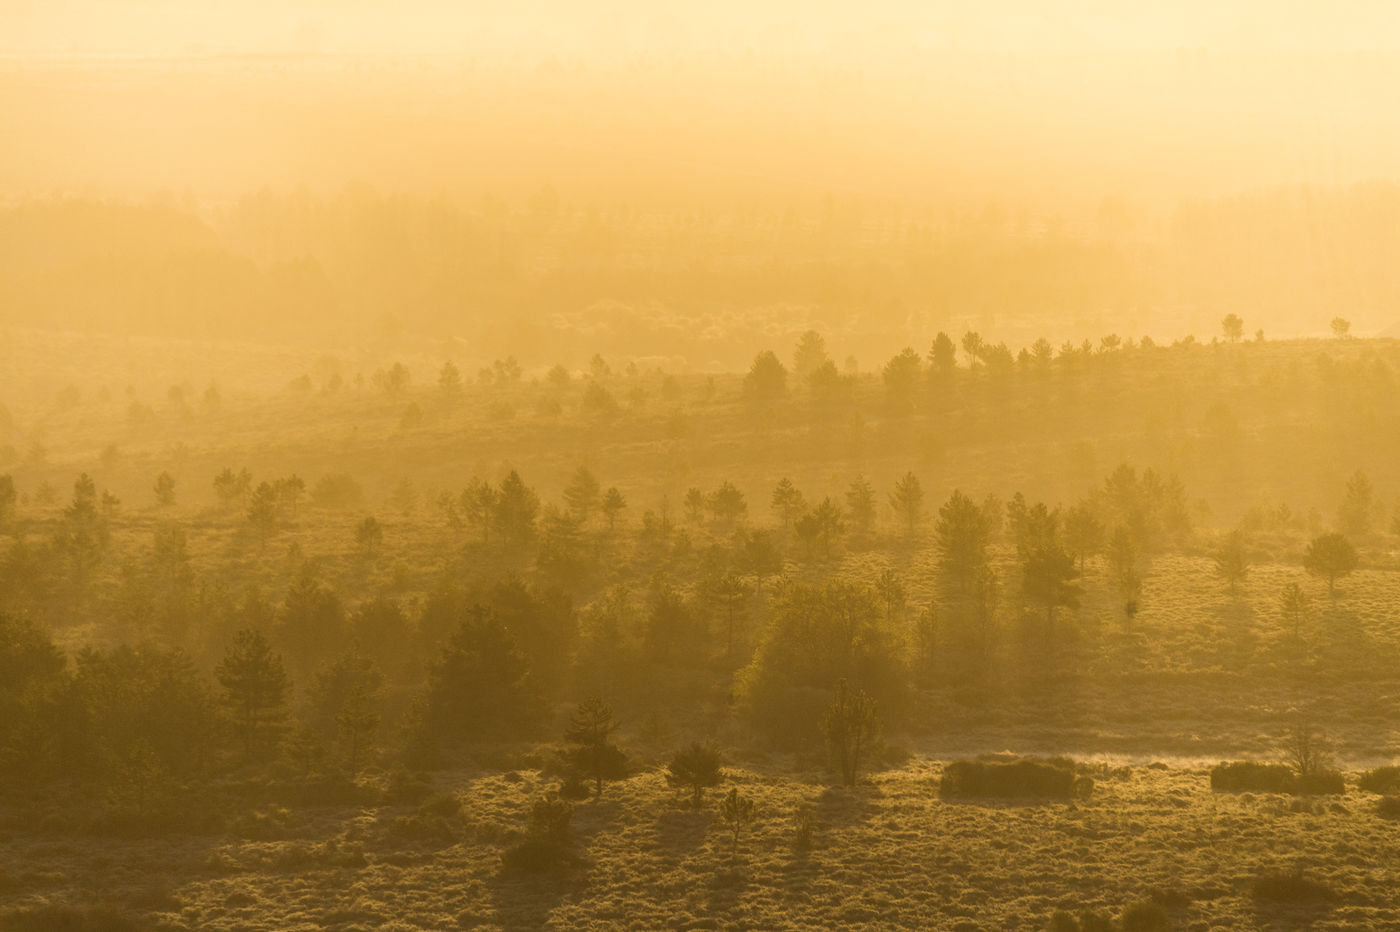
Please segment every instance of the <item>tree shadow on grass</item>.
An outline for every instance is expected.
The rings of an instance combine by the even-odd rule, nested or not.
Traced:
[[[714,813],[712,809],[694,808],[687,803],[677,805],[662,813],[656,822],[656,834],[657,842],[660,846],[673,852],[697,849],[703,845],[714,821]]]
[[[877,787],[862,785],[851,787],[831,786],[824,789],[813,805],[812,814],[820,826],[832,828],[848,828],[860,825],[868,821],[877,809],[879,800],[884,799],[884,793]]]
[[[554,911],[570,892],[582,883],[582,869],[576,865],[564,865],[555,870],[533,874],[519,873],[501,870],[487,882],[494,911],[493,924],[505,929],[533,930],[545,927]]]

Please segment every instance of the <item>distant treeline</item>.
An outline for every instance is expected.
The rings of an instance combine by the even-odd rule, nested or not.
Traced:
[[[1272,331],[1314,332],[1335,313],[1383,326],[1400,299],[1400,187],[1375,184],[1341,189],[1288,188],[1182,205],[1169,218],[1153,220],[1119,202],[1105,201],[1090,222],[1070,224],[992,205],[980,213],[937,211],[899,218],[836,203],[819,216],[741,208],[659,216],[621,204],[570,204],[548,187],[521,206],[488,199],[472,204],[381,195],[357,187],[332,200],[260,194],[202,216],[191,205],[130,205],[84,200],[28,201],[0,210],[0,301],[9,324],[162,335],[312,342],[374,339],[377,344],[458,338],[476,358],[515,353],[528,365],[583,362],[580,351],[669,357],[700,366],[717,360],[732,367],[776,333],[788,338],[814,325],[860,356],[880,355],[931,330],[967,324],[1025,338],[1071,322],[1125,332],[1196,327],[1234,311]]]

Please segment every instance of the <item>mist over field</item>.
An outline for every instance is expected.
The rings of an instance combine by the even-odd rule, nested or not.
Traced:
[[[805,3],[475,2],[346,0],[0,0],[0,932],[40,930],[1025,929],[1400,928],[1400,707],[1400,15],[1390,3]]]

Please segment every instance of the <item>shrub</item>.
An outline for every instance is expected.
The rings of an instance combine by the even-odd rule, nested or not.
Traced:
[[[674,754],[666,770],[666,779],[669,786],[690,789],[693,805],[700,806],[704,789],[719,785],[724,775],[720,765],[721,761],[719,750],[712,744],[695,742]]]
[[[502,855],[502,868],[508,872],[537,873],[556,869],[568,861],[568,847],[571,836],[572,805],[555,797],[544,797],[534,803],[528,817],[527,835],[521,842],[506,849]]]
[[[1065,758],[1041,759],[1024,758],[1010,761],[954,761],[945,767],[940,783],[940,794],[947,797],[999,797],[1072,798],[1081,793],[1085,795],[1092,791],[1092,780],[1078,786],[1073,762]]]
[[[1400,789],[1400,767],[1394,766],[1385,766],[1362,773],[1358,786],[1362,790],[1382,794],[1391,794]]]
[[[1393,819],[1400,819],[1400,795],[1387,795],[1382,797],[1377,804],[1377,812],[1382,818]]]
[[[1293,770],[1284,764],[1268,764],[1250,761],[1221,762],[1210,771],[1211,785],[1213,790],[1225,792],[1243,792],[1248,791],[1286,793],[1293,792],[1296,780]]]
[[[1299,776],[1293,768],[1283,764],[1271,764],[1249,761],[1221,762],[1211,770],[1211,785],[1213,790],[1225,792],[1259,792],[1310,795],[1341,794],[1345,792],[1345,782],[1340,772],[1333,770],[1322,770]]]
[[[1339,795],[1345,793],[1345,783],[1342,774],[1335,770],[1324,770],[1303,775],[1298,778],[1294,792],[1303,795]]]
[[[1298,869],[1283,873],[1266,873],[1256,878],[1253,885],[1253,896],[1257,899],[1280,903],[1300,905],[1327,903],[1336,900],[1336,893],[1326,883],[1307,877]]]

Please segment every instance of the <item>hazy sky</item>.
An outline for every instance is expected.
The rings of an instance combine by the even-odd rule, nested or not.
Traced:
[[[879,47],[906,49],[1076,50],[1201,48],[1222,50],[1267,49],[1348,51],[1400,48],[1400,4],[1383,0],[1289,0],[1134,2],[1115,0],[1065,0],[1038,2],[1008,0],[833,3],[807,0],[715,0],[703,3],[658,3],[651,0],[279,0],[0,0],[0,51],[13,53],[161,54],[210,51],[267,53],[285,51],[480,53],[508,50],[579,55],[655,51],[798,52]]]
[[[395,0],[0,0],[0,109],[12,137],[0,153],[0,196],[81,192],[140,197],[160,188],[218,201],[264,186],[332,191],[361,180],[394,190],[517,197],[549,182],[574,199],[630,199],[836,193],[907,201],[992,198],[1062,207],[1115,196],[1166,203],[1276,184],[1340,184],[1395,176],[1400,154],[1400,3],[1354,0],[1335,2],[967,2],[833,4],[781,0],[662,4],[637,0]]]

